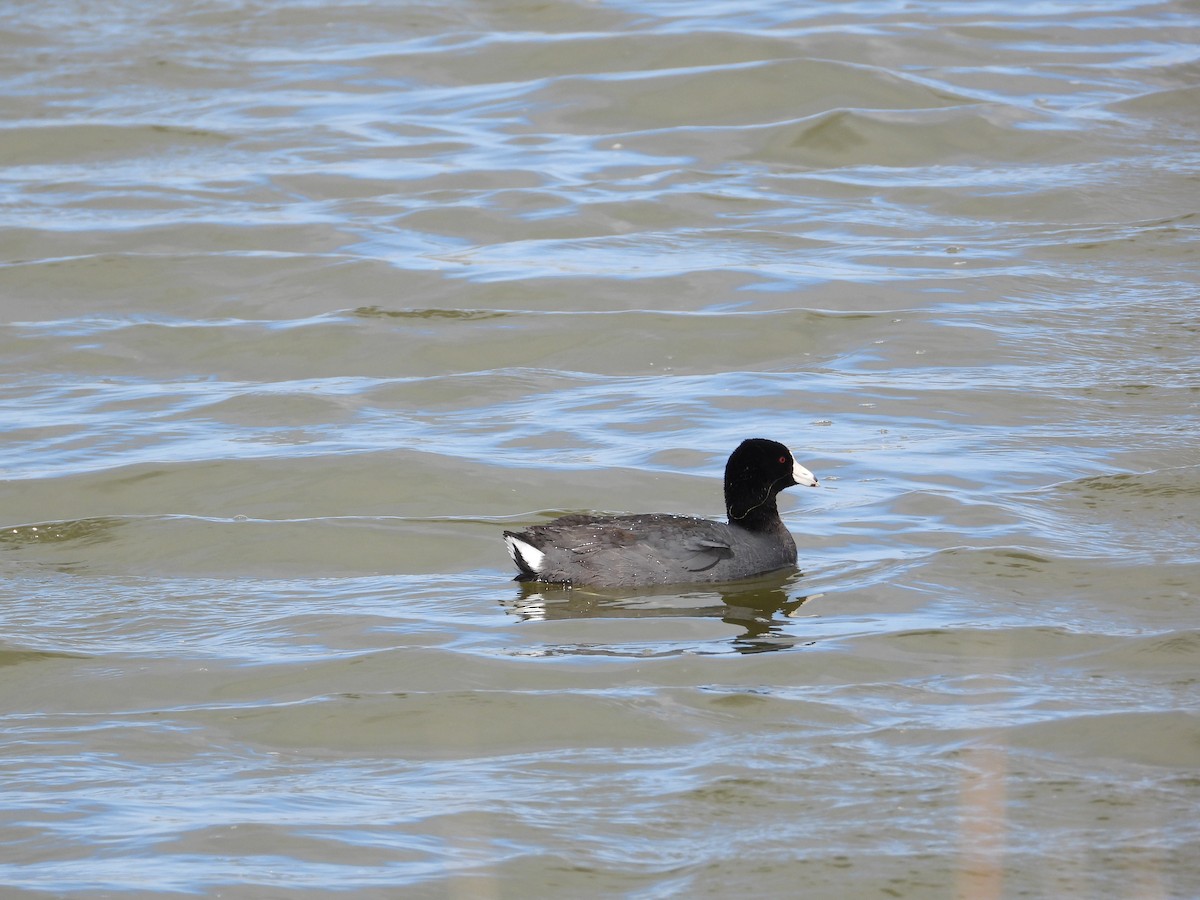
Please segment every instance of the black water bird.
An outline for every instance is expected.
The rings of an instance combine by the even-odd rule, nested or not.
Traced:
[[[776,495],[782,490],[795,485],[818,486],[817,477],[795,461],[787,446],[768,439],[747,439],[731,454],[725,468],[724,493],[728,522],[665,514],[603,516],[572,514],[518,532],[504,531],[505,546],[519,571],[516,580],[600,587],[623,587],[730,582],[796,565],[796,544],[778,514]]]

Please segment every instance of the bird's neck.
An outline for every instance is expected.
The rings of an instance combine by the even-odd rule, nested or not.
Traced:
[[[777,530],[783,526],[778,512],[775,494],[769,493],[764,497],[748,497],[737,492],[726,491],[726,507],[729,524],[755,532],[768,532]]]

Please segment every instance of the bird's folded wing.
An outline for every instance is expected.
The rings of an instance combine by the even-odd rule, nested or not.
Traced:
[[[732,557],[732,549],[728,543],[717,539],[707,538],[690,538],[684,544],[690,554],[684,562],[684,568],[690,571],[698,572],[707,570],[722,560]]]

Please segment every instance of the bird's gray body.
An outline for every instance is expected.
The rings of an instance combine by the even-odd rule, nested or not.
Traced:
[[[779,516],[775,497],[782,490],[794,485],[818,486],[817,478],[797,462],[786,446],[768,439],[754,438],[743,441],[726,462],[724,488],[727,522],[665,514],[619,515],[615,516],[569,515],[518,532],[504,531],[505,545],[519,572],[516,580],[602,587],[618,587],[705,584],[736,581],[796,565],[796,544]]]
[[[705,519],[662,514],[612,516],[569,515],[519,532],[504,532],[509,552],[521,572],[517,579],[605,587],[711,583],[731,581],[796,565],[796,545],[783,523],[766,531],[751,531],[738,526]]]

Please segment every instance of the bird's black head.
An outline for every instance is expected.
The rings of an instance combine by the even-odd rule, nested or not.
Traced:
[[[787,447],[773,440],[758,438],[745,440],[730,456],[725,469],[725,501],[730,522],[756,531],[772,526],[779,521],[775,498],[779,491],[795,485],[818,486],[818,481],[813,474],[796,462]]]

